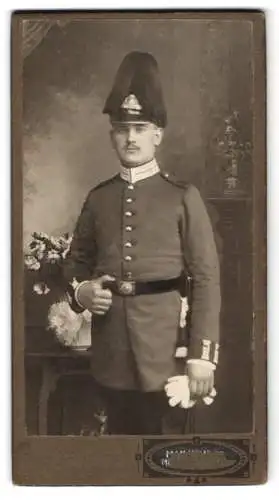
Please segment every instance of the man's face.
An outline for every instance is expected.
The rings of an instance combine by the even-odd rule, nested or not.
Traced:
[[[122,164],[131,168],[144,164],[150,161],[154,158],[156,148],[160,143],[162,139],[163,131],[153,123],[147,122],[114,122],[112,124],[111,137],[113,146]]]

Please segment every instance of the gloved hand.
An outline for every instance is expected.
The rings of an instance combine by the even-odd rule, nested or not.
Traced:
[[[194,406],[197,400],[191,398],[189,378],[187,375],[179,375],[169,378],[165,387],[165,391],[169,399],[169,406],[173,407],[178,405],[183,408],[186,409],[190,408]],[[213,388],[208,395],[203,397],[202,399],[205,404],[208,405],[212,404],[217,394],[215,388]]]
[[[189,385],[190,393],[192,397],[204,397],[208,395],[212,390],[214,386],[214,371],[215,367],[209,362],[202,360],[189,360],[187,363],[187,374],[189,378]]]

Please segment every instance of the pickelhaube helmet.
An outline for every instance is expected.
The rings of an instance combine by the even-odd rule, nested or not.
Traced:
[[[149,53],[135,51],[126,55],[121,64],[116,75],[112,89],[106,101],[103,112],[110,116],[111,121],[119,121],[132,122],[149,121],[154,123],[160,127],[164,128],[167,123],[167,115],[164,102],[157,60]]]

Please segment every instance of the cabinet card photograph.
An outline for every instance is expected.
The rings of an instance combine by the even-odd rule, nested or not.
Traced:
[[[16,484],[60,485],[237,484],[263,483],[266,478],[266,432],[265,161],[265,20],[262,12],[98,12],[17,12],[12,18],[12,153],[13,187],[13,475]]]

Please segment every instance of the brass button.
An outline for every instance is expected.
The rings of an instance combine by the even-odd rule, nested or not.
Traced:
[[[130,217],[134,214],[130,211],[126,211],[125,214],[125,216]]]
[[[127,248],[131,248],[132,246],[132,242],[128,241],[127,241],[124,246]]]
[[[126,201],[128,203],[132,203],[133,201],[133,199],[131,198],[127,198]]]
[[[133,230],[132,226],[129,226],[129,225],[125,227],[125,229],[127,232],[131,232]]]
[[[131,279],[132,277],[132,272],[129,271],[125,273],[125,277],[128,279]]]
[[[134,186],[131,184],[129,184],[128,187],[129,190],[134,190]]]
[[[129,255],[128,255],[124,257],[125,261],[126,261],[130,262],[132,259],[133,258]]]

